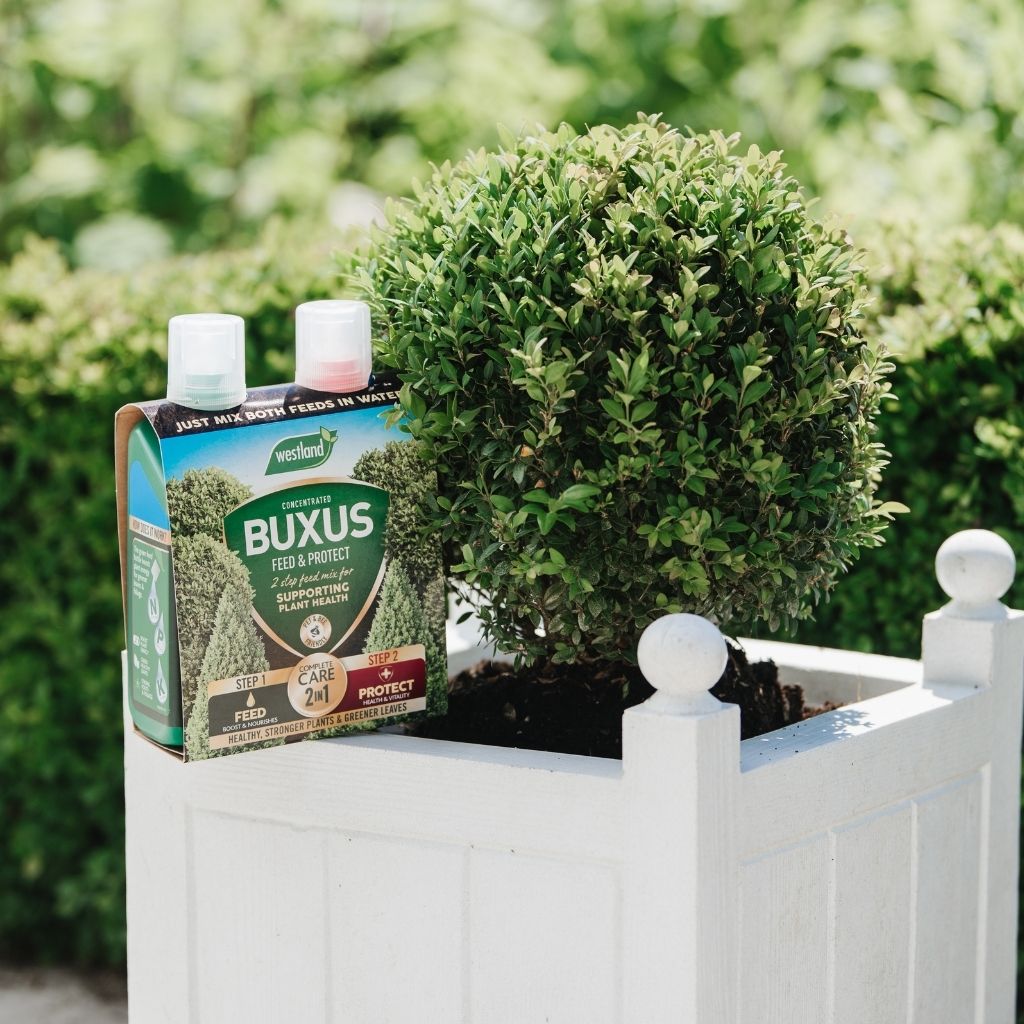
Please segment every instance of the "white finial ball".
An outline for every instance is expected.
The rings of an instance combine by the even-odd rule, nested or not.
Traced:
[[[956,533],[945,540],[938,550],[935,561],[937,579],[944,592],[952,599],[965,605],[983,605],[998,601],[1013,583],[1015,572],[1015,558],[1012,548],[1003,538],[988,530],[970,529]]]
[[[705,694],[719,681],[726,667],[728,653],[725,641],[717,627],[702,617],[688,613],[667,614],[648,626],[642,634],[637,650],[639,667],[648,681],[656,690],[682,697]]]

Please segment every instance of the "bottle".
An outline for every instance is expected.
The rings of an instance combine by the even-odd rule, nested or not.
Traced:
[[[166,746],[181,747],[183,740],[181,691],[171,558],[171,537],[166,485],[158,438],[149,420],[144,418],[133,428],[128,440],[126,625],[129,710],[136,727],[148,737]],[[194,410],[217,411],[238,407],[246,398],[244,367],[244,323],[240,317],[226,314],[188,314],[173,317],[168,324],[168,402]]]
[[[349,393],[366,389],[370,383],[372,364],[370,310],[366,303],[353,300],[318,300],[300,304],[296,310],[296,383],[299,387],[318,392]]]

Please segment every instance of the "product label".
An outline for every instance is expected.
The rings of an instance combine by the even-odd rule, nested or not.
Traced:
[[[426,682],[425,649],[421,644],[340,659],[328,654],[309,655],[291,668],[229,678],[209,683],[210,749],[219,750],[251,743],[284,738],[320,730],[373,721],[426,709]]]
[[[253,609],[262,628],[282,646],[300,657],[311,651],[334,651],[344,642],[366,614],[384,577],[384,541],[389,499],[387,491],[357,481],[320,481],[284,488],[256,498],[234,509],[224,520],[225,542],[248,569],[253,589]]]
[[[129,620],[131,630],[129,655],[133,670],[131,674],[134,700],[153,711],[161,718],[167,715],[169,708],[169,681],[171,670],[171,655],[168,630],[171,612],[169,607],[170,551],[165,547],[143,540],[133,532],[129,541]],[[167,532],[133,518],[133,531],[138,525],[144,536],[159,536]]]

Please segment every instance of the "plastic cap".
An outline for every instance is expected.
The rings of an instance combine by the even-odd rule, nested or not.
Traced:
[[[246,398],[244,354],[244,322],[240,316],[218,313],[197,313],[174,316],[168,323],[168,400],[189,408],[208,410],[226,409],[240,405]]]
[[[317,300],[298,305],[296,312],[296,383],[312,390],[340,393],[359,391],[367,387],[372,369],[372,355],[370,331],[370,310],[366,303],[350,300]]]

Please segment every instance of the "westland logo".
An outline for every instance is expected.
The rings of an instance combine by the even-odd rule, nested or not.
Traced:
[[[288,473],[317,467],[325,463],[329,457],[338,438],[337,432],[321,427],[320,432],[283,439],[275,446],[270,455],[265,475]]]

